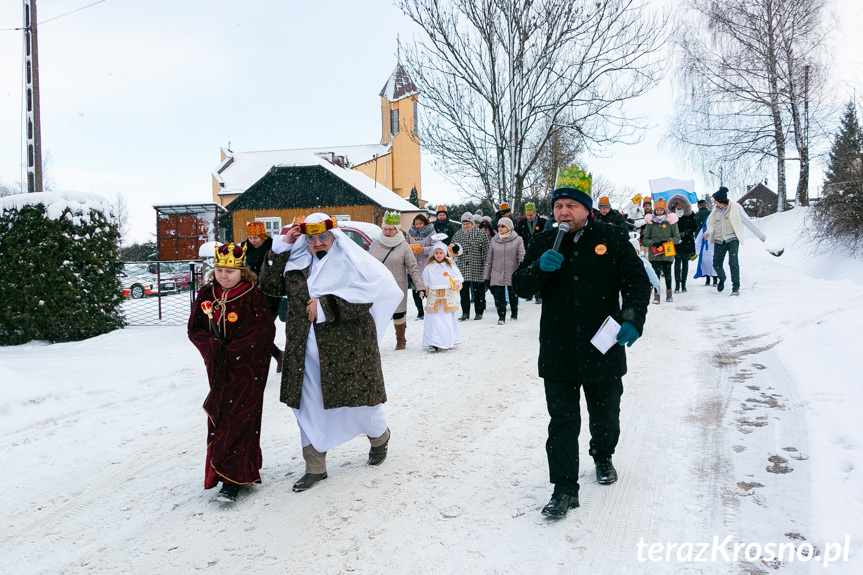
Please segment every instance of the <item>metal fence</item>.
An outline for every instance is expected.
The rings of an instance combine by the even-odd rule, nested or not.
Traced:
[[[120,278],[123,285],[124,301],[121,305],[128,326],[165,326],[186,325],[197,292],[208,267],[200,260],[164,262],[125,262],[123,271]]]

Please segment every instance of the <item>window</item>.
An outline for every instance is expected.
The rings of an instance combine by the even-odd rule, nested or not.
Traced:
[[[399,132],[399,109],[390,109],[390,130],[391,136],[396,136]]]
[[[264,223],[266,233],[271,236],[280,235],[282,227],[281,218],[276,217],[274,218],[256,218],[256,221],[260,221]]]

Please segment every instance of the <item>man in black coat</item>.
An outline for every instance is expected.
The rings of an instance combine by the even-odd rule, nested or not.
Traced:
[[[437,211],[436,218],[433,224],[435,233],[443,233],[447,235],[447,238],[442,240],[445,245],[450,245],[453,234],[462,227],[457,223],[450,221],[448,217],[448,213],[445,205],[439,205]]]
[[[534,203],[526,203],[524,207],[525,211],[525,219],[519,219],[516,224],[515,231],[523,240],[526,250],[529,246],[531,241],[545,230],[547,222],[546,218],[537,215]],[[541,297],[537,294],[536,301],[537,304],[541,304]],[[530,301],[533,297],[527,297],[526,300]]]
[[[574,166],[562,172],[552,196],[552,205],[555,219],[570,226],[557,252],[552,249],[557,233],[547,233],[536,237],[513,276],[514,290],[523,297],[540,291],[543,302],[540,330],[539,374],[544,380],[548,411],[551,417],[546,450],[554,493],[542,512],[544,516],[564,517],[569,509],[578,507],[578,437],[581,423],[579,402],[580,388],[584,389],[590,420],[590,452],[595,461],[597,481],[602,484],[611,484],[618,478],[611,459],[619,437],[619,405],[622,392],[622,377],[626,372],[624,344],[630,345],[641,335],[649,302],[650,284],[642,263],[629,242],[626,232],[591,219],[590,177]],[[591,344],[591,340],[609,316],[621,325],[616,344],[604,354]]]
[[[245,264],[247,268],[259,275],[267,254],[272,248],[273,240],[266,232],[264,223],[260,221],[247,222],[247,239],[241,244],[247,247]],[[278,315],[282,297],[266,296],[269,309],[274,320]],[[277,361],[277,373],[281,373],[282,363],[282,352],[274,342],[270,355]]]
[[[617,227],[623,230],[628,230],[626,219],[619,211],[612,209],[609,198],[604,196],[599,198],[598,207],[598,212],[594,212],[594,220]]]

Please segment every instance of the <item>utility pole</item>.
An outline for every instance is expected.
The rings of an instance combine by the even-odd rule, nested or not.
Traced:
[[[38,193],[43,191],[43,182],[41,148],[41,131],[39,97],[37,24],[36,9],[36,0],[24,0],[25,73],[26,129],[27,147],[27,180],[29,193]]]

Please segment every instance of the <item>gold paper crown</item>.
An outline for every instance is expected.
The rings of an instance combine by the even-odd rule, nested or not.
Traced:
[[[337,221],[332,216],[330,218],[321,222],[311,223],[304,222],[299,224],[300,228],[302,234],[311,235],[315,235],[323,233],[331,229],[337,228]]]
[[[575,189],[583,192],[589,196],[591,195],[592,174],[587,174],[575,164],[559,172],[555,184],[555,189],[563,189],[561,188]]]
[[[608,197],[602,196],[599,200],[599,205],[602,206],[604,205],[609,206],[611,205]]]
[[[229,243],[215,247],[215,267],[238,269],[244,269],[245,263],[247,245],[242,245]]]
[[[383,220],[383,224],[386,225],[398,227],[400,224],[400,213],[395,211],[387,211],[384,215]]]
[[[510,207],[508,203],[501,203],[499,207],[499,211],[502,212],[509,211],[510,209]]]

